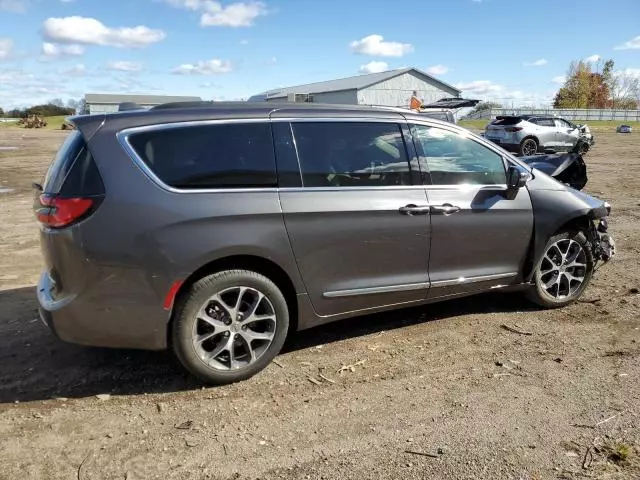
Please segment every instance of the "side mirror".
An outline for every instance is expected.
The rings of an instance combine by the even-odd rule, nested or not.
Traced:
[[[530,177],[529,172],[520,169],[514,166],[510,166],[507,173],[507,185],[508,189],[512,190],[516,190],[521,188],[525,186]]]

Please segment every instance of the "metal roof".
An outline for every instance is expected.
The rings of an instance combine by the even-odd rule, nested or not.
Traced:
[[[172,102],[184,102],[201,101],[201,97],[191,96],[174,96],[152,95],[138,95],[116,94],[100,94],[90,93],[85,95],[85,102],[88,104],[118,104],[126,102],[132,102],[141,105],[157,105]]]
[[[457,94],[461,94],[460,90],[416,68],[404,68],[378,73],[359,75],[351,77],[327,81],[319,82],[271,90],[252,97],[252,99],[266,99],[286,97],[289,93],[312,94],[349,90],[360,90],[410,72],[424,78],[426,82],[437,84]]]

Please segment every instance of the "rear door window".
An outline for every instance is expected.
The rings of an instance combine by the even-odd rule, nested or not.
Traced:
[[[549,127],[555,127],[555,124],[553,119],[549,118],[538,118],[535,123],[540,126]]]
[[[307,187],[357,187],[411,185],[412,181],[409,161],[400,126],[396,123],[374,122],[338,122],[309,122],[293,123],[292,127],[299,158],[303,185]]]
[[[188,189],[243,188],[265,188],[277,186],[275,158],[270,124],[264,122],[257,123],[228,123],[154,129],[146,132],[132,134],[129,138],[129,142],[134,150],[147,167],[165,184],[175,188]]]

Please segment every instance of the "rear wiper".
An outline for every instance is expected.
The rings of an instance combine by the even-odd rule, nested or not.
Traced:
[[[43,188],[41,184],[35,182],[31,184],[33,185],[32,186],[36,191],[41,192],[43,191]]]

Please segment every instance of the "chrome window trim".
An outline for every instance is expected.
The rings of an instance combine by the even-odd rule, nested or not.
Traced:
[[[519,273],[513,272],[508,273],[485,275],[469,277],[459,277],[454,279],[450,279],[431,282],[431,287],[442,287],[462,285],[487,281],[497,280],[516,277]]]
[[[133,148],[129,141],[129,137],[134,134],[152,131],[199,126],[226,124],[288,122],[348,122],[381,123],[412,124],[443,128],[454,133],[473,136],[472,140],[479,143],[500,155],[508,162],[512,162],[513,158],[505,156],[505,152],[497,149],[494,145],[469,131],[459,126],[440,123],[436,121],[397,118],[355,117],[297,117],[275,118],[266,118],[226,119],[211,119],[161,123],[157,124],[126,128],[116,133],[116,137],[119,143],[137,167],[159,187],[171,193],[182,194],[245,193],[269,193],[302,191],[313,192],[388,190],[425,189],[431,190],[444,189],[460,189],[477,188],[484,189],[507,188],[505,184],[489,185],[461,184],[443,185],[432,185],[428,184],[416,185],[394,186],[334,187],[296,187],[214,188],[194,189],[172,187],[161,180],[148,166]],[[530,168],[516,160],[515,163],[530,171]]]

